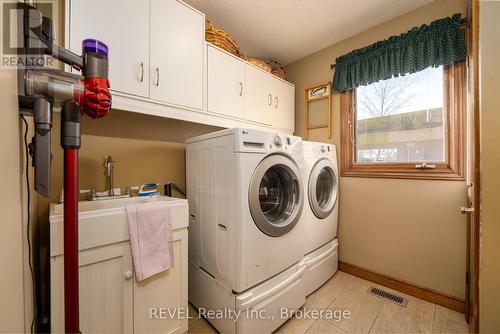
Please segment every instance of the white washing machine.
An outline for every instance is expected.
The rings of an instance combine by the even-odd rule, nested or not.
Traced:
[[[310,294],[327,281],[338,270],[338,245],[337,234],[338,212],[338,167],[335,146],[330,144],[302,141],[295,148],[295,154],[302,168],[302,174],[306,197],[301,217],[301,222],[306,228],[304,252],[304,260],[306,264],[305,280],[306,284],[306,295]]]
[[[294,157],[294,146],[302,140],[298,137],[245,129],[228,129],[187,140],[187,192],[190,214],[189,239],[189,300],[195,307],[203,309],[231,309],[245,313],[236,321],[232,319],[208,319],[220,332],[271,332],[287,320],[280,317],[280,308],[298,309],[305,301],[303,276],[305,272],[305,265],[303,261],[304,239],[304,227],[300,219],[305,196],[300,169]],[[262,310],[266,315],[262,320]]]

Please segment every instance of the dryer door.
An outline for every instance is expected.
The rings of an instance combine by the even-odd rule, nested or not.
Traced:
[[[302,184],[299,176],[300,172],[295,163],[289,158],[283,155],[277,154],[265,157],[257,167],[252,177],[249,190],[249,204],[251,215],[256,225],[261,231],[270,236],[277,237],[281,236],[291,231],[298,221],[303,206]]]
[[[330,160],[326,158],[318,160],[312,169],[309,180],[308,195],[310,206],[316,217],[323,219],[329,216],[333,210],[337,200],[338,186],[337,175]]]

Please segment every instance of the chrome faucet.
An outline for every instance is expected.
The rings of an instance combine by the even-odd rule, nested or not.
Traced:
[[[107,176],[109,189],[108,196],[114,196],[113,179],[113,165],[115,161],[113,161],[111,156],[109,155],[104,159],[105,175]]]
[[[90,190],[81,190],[80,193],[87,193],[87,200],[92,201],[98,200],[117,199],[130,197],[132,196],[131,192],[130,187],[126,187],[126,194],[122,195],[116,195],[113,184],[113,170],[115,162],[110,155],[103,159],[103,166],[105,169],[104,175],[107,177],[107,186],[109,187],[108,192],[107,190],[108,195],[104,195],[101,193],[96,192],[95,188],[92,186]]]

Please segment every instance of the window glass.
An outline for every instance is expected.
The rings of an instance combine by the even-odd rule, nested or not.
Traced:
[[[428,69],[415,73],[380,81],[369,85],[357,87],[355,92],[354,135],[352,139],[355,148],[354,157],[356,163],[407,163],[430,162],[447,162],[445,125],[446,118],[444,104],[444,88],[443,67]]]

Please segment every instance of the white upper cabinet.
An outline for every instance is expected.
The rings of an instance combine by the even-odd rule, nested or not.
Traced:
[[[268,125],[272,125],[273,118],[272,111],[273,94],[272,93],[273,79],[270,75],[255,67],[249,64],[246,64],[246,79],[247,93],[245,102],[246,110],[246,118],[252,121]]]
[[[109,63],[110,83],[113,96],[113,108],[123,110],[221,127],[245,127],[294,133],[294,86],[255,66],[212,45],[205,42],[205,15],[180,0],[65,0],[67,44],[73,52],[80,54],[82,40],[89,38],[99,39],[109,46]]]
[[[150,54],[151,64],[150,68],[151,98],[162,102],[201,110],[203,106],[203,75],[204,31],[204,15],[181,2],[172,0],[151,0],[151,37]]]
[[[208,111],[211,112],[243,119],[245,115],[244,99],[246,94],[245,79],[245,64],[242,60],[219,50],[208,44],[207,51],[208,85]]]
[[[247,88],[246,103],[246,118],[251,121],[258,122],[270,125],[274,128],[284,129],[293,132],[294,128],[294,85],[284,81],[252,65],[246,64],[246,84]]]
[[[84,39],[89,38],[99,39],[109,46],[109,76],[111,88],[115,91],[145,97],[149,97],[149,8],[150,4],[149,0],[122,1],[118,0],[72,0],[65,5],[69,5],[70,21],[70,30],[69,49],[80,55],[82,50],[81,44]]]
[[[293,131],[294,127],[294,118],[295,114],[294,110],[295,102],[295,87],[290,84],[277,79],[273,83],[272,91],[274,95],[273,94],[272,110],[273,120],[272,122],[273,126],[284,129],[289,129]]]

